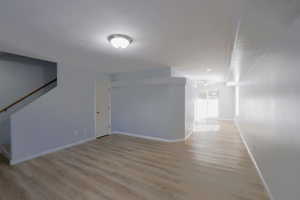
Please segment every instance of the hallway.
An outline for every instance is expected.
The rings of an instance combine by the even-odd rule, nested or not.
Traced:
[[[12,167],[7,166],[2,158],[0,162],[0,200],[36,200],[47,199],[98,200],[103,199],[120,200],[141,200],[145,199],[152,200],[156,199],[161,200],[173,199],[188,200],[267,200],[268,198],[263,186],[237,130],[231,122],[223,121],[218,123],[220,130],[216,131],[202,130],[193,134],[186,142],[174,143],[164,143],[120,135],[112,135],[71,148],[26,162]]]

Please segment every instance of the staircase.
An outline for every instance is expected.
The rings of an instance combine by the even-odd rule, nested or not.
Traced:
[[[11,102],[4,106],[3,105],[3,100],[8,103],[8,99],[4,99],[5,95],[0,98],[0,103],[2,103],[2,108],[0,105],[0,153],[10,160],[11,156],[11,144],[12,144],[10,135],[11,131],[11,122],[10,117],[13,113],[17,112],[43,95],[57,86],[57,74],[56,63],[53,64],[54,68],[50,68],[52,63],[47,61],[43,61],[16,55],[7,53],[0,53],[0,73],[5,74],[8,76],[3,76],[0,74],[0,95],[5,94],[11,95],[12,94],[16,94]],[[32,87],[32,81],[35,77],[38,80],[34,82],[34,85],[40,85],[33,89],[26,89],[26,93],[21,94],[20,89],[27,85]],[[29,72],[25,72],[27,76],[21,77],[24,79],[20,81],[20,76],[14,74],[21,73],[29,69],[33,74],[31,78]],[[10,83],[15,79],[19,85],[15,85],[11,88],[10,84],[4,85],[6,84],[5,79]],[[51,80],[46,82],[40,81],[45,79]],[[43,71],[43,67],[49,67]],[[49,76],[46,72],[50,72]],[[13,72],[11,67],[14,67]],[[11,91],[13,89],[16,91]],[[45,66],[42,65],[45,63]]]

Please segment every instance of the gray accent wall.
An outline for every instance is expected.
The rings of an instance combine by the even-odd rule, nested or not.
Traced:
[[[236,77],[239,82],[237,99],[239,103],[238,110],[237,123],[246,142],[255,159],[257,164],[272,195],[274,200],[298,200],[300,196],[299,183],[300,185],[300,133],[299,135],[300,126],[299,120],[300,110],[300,17],[299,13],[300,1],[262,1],[253,1],[254,5],[247,5],[246,9],[251,12],[244,13],[240,26],[233,56],[233,65]],[[294,11],[298,8],[298,12]]]
[[[112,102],[112,132],[122,132],[149,137],[154,137],[166,140],[172,140],[183,139],[185,135],[185,78],[173,78],[169,77],[160,79],[152,80],[147,79],[130,84],[127,82],[112,83],[112,92],[111,96]]]

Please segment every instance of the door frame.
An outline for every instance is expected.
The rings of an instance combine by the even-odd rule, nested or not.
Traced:
[[[110,130],[107,135],[111,135],[112,134],[111,129],[112,128],[111,125],[112,125],[111,120],[111,89],[112,91],[111,81],[108,79],[101,79],[99,80],[95,80],[94,83],[94,110],[93,108],[94,114],[94,130],[95,138],[99,137],[98,136],[97,129],[97,83],[100,82],[106,82],[106,83],[108,86],[108,114],[109,128]]]

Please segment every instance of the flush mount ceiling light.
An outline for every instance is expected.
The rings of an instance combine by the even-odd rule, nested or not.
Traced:
[[[211,72],[213,70],[211,68],[207,68],[206,70],[207,72]]]
[[[120,49],[120,48],[123,49],[127,48],[132,42],[133,40],[132,38],[126,35],[120,34],[114,34],[109,36],[108,35],[108,40],[113,47]]]

